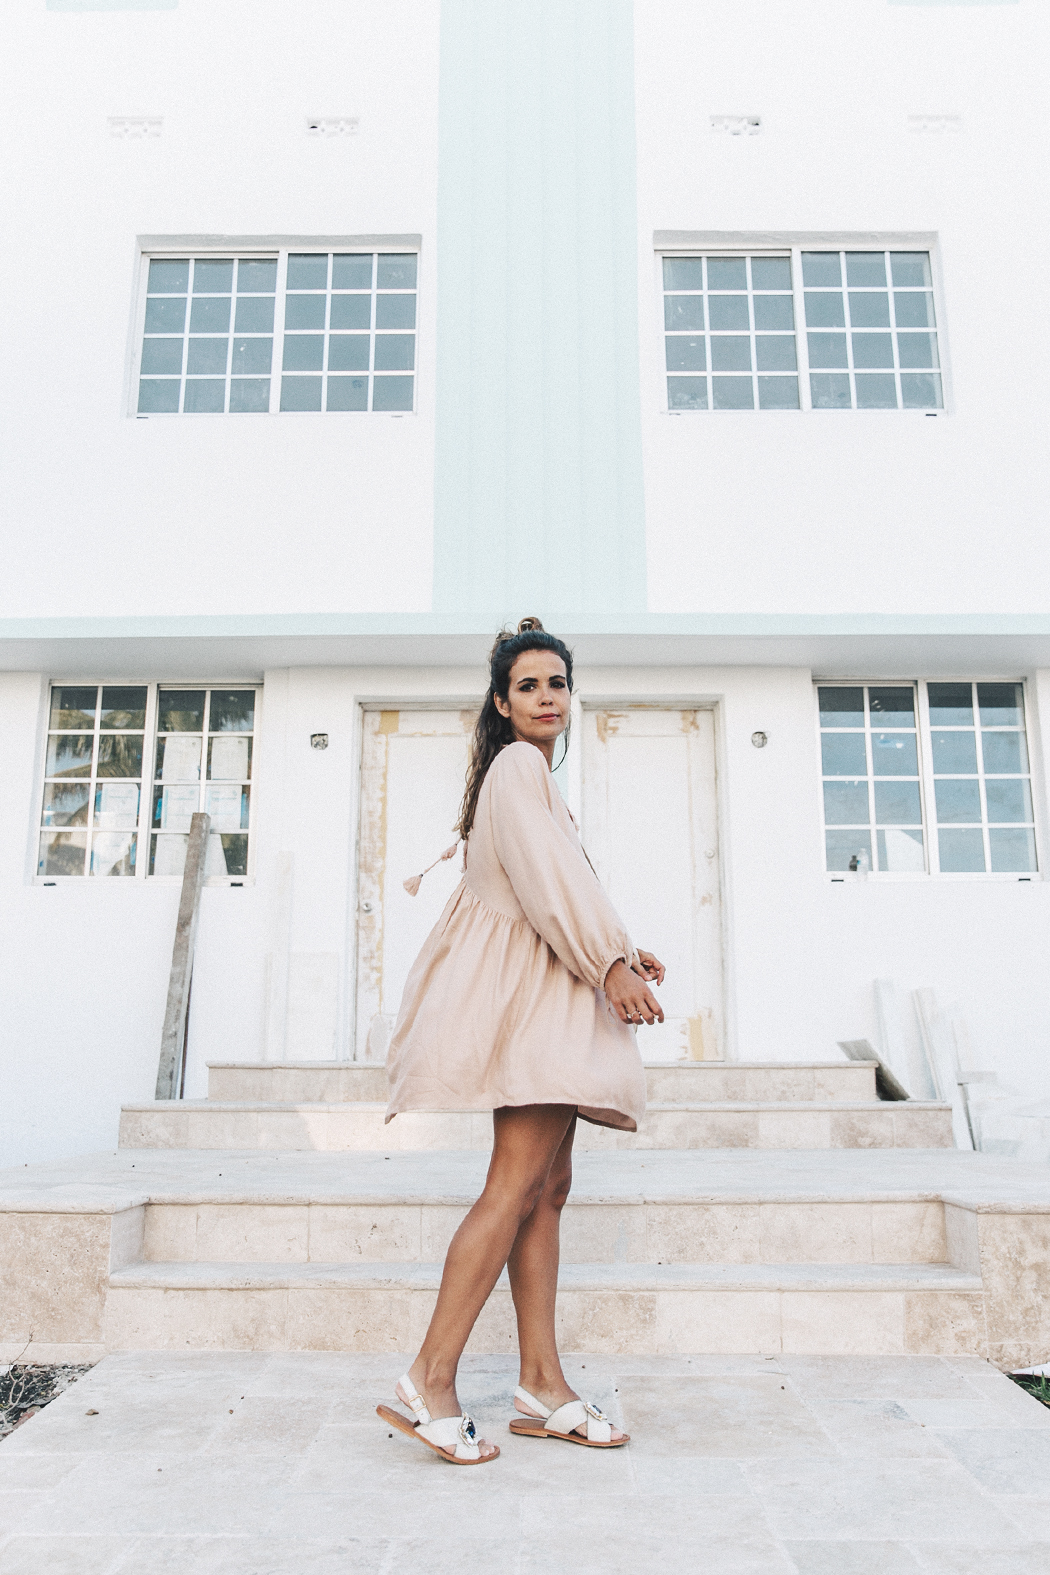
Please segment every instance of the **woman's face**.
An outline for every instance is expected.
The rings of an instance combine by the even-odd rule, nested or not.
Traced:
[[[495,703],[502,716],[510,718],[516,741],[527,741],[544,749],[551,760],[554,742],[564,731],[569,719],[570,695],[564,661],[552,651],[534,650],[519,655],[511,670],[507,699],[495,695]]]

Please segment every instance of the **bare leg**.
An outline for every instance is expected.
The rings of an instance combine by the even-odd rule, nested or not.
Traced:
[[[519,1228],[507,1265],[517,1318],[521,1386],[552,1410],[577,1397],[565,1379],[556,1345],[555,1310],[560,1249],[560,1215],[570,1191],[572,1179],[572,1150],[576,1125],[574,1117],[550,1167],[545,1186],[533,1210]],[[613,1441],[625,1435],[614,1427],[612,1434]],[[516,1407],[527,1414],[533,1414],[517,1400]]]
[[[493,1111],[494,1145],[484,1191],[461,1224],[448,1249],[437,1303],[422,1348],[408,1373],[435,1419],[461,1414],[455,1384],[458,1363],[474,1323],[504,1267],[523,1220],[530,1216],[546,1185],[549,1171],[576,1113],[570,1105],[537,1105]],[[482,1454],[491,1453],[491,1446],[482,1441]]]

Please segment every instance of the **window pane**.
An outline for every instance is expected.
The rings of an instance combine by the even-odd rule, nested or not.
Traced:
[[[377,268],[377,289],[415,290],[417,274],[417,258],[415,254],[379,254]]]
[[[327,411],[366,411],[368,406],[368,377],[329,376],[327,387]]]
[[[985,771],[990,774],[1027,772],[1029,768],[1025,736],[1019,732],[984,732],[982,734],[982,747]]]
[[[845,325],[843,298],[840,293],[807,292],[805,296],[805,304],[806,322],[808,327],[841,327]]]
[[[706,378],[669,377],[667,381],[668,391],[668,409],[705,410],[708,406]]]
[[[793,300],[791,296],[756,296],[753,301],[755,324],[757,330],[792,330],[794,326],[794,317]]]
[[[922,830],[909,830],[897,828],[879,829],[876,834],[879,867],[880,871],[899,873],[922,873],[926,870]]]
[[[90,798],[90,784],[86,782],[56,782],[45,784],[42,823],[46,827],[87,826]]]
[[[760,409],[799,409],[798,382],[797,377],[766,377],[760,376],[758,381]]]
[[[210,739],[208,749],[208,779],[216,781],[245,781],[249,778],[252,738],[241,735],[222,735]]]
[[[939,778],[935,783],[937,815],[938,823],[980,823],[982,819],[979,786],[976,780]]]
[[[288,259],[286,289],[291,290],[323,290],[327,289],[328,273],[328,254],[291,254]]]
[[[414,381],[412,377],[385,376],[373,378],[373,411],[410,411],[413,407],[413,389]]]
[[[187,379],[183,408],[184,413],[223,413],[225,404],[225,381],[221,379]]]
[[[145,725],[146,687],[129,687],[103,687],[100,723],[102,729],[142,729]]]
[[[38,875],[48,877],[84,876],[87,839],[87,831],[43,832],[40,841],[40,849],[38,861]]]
[[[285,330],[312,329],[324,330],[326,311],[326,296],[317,294],[301,295],[289,294],[286,299],[285,318]]]
[[[337,254],[333,257],[332,274],[332,290],[370,290],[372,285],[373,263],[373,254]]]
[[[98,777],[140,777],[142,772],[143,734],[101,734],[99,745],[97,772]]]
[[[863,727],[865,720],[863,687],[821,687],[818,691],[821,727]]]
[[[713,403],[714,410],[722,409],[737,410],[754,408],[752,384],[750,378],[738,377],[714,377],[712,381]]]
[[[224,834],[209,836],[206,864],[206,875],[246,876],[247,870],[248,836],[243,834]]]
[[[665,296],[664,303],[665,330],[703,331],[705,325],[703,296]]]
[[[199,779],[201,766],[202,740],[200,735],[184,734],[157,739],[156,776],[166,782],[178,781],[195,782]]]
[[[236,375],[268,375],[271,369],[273,340],[269,338],[234,338],[231,371]]]
[[[846,267],[847,285],[852,286],[886,286],[885,255],[881,252],[854,252],[846,254]]]
[[[368,330],[371,325],[371,295],[367,296],[333,296],[331,300],[330,325],[331,330]]]
[[[877,714],[885,727],[914,727],[914,692],[911,686],[903,687],[882,687],[872,686],[869,690],[869,707],[874,719]]]
[[[893,353],[892,336],[888,334],[866,333],[853,333],[852,338],[853,359],[855,367],[867,369],[893,367]]]
[[[113,781],[98,784],[95,791],[93,823],[95,827],[107,830],[134,830],[139,817],[140,789],[138,782]]]
[[[829,826],[868,824],[869,818],[868,785],[866,781],[841,782],[825,781],[823,785],[825,823]]]
[[[858,374],[856,378],[857,404],[858,409],[897,409],[896,383],[892,375]]]
[[[664,257],[663,262],[663,290],[703,290],[703,261],[701,257],[678,258]]]
[[[235,331],[239,333],[272,333],[274,322],[274,299],[270,297],[240,297],[237,302],[235,320]]]
[[[286,376],[282,378],[280,407],[281,411],[319,411],[321,407],[322,378]]]
[[[857,870],[860,859],[867,858],[867,867],[871,868],[871,844],[870,831],[862,829],[853,829],[848,831],[829,831],[825,832],[826,842],[826,862],[828,871],[838,871]]]
[[[988,822],[1016,822],[1029,823],[1034,819],[1029,781],[1024,778],[990,778],[985,781]]]
[[[237,275],[237,285],[238,293],[274,293],[276,288],[277,260],[262,260],[242,259],[238,262]]]
[[[401,335],[387,334],[377,336],[375,343],[374,369],[386,371],[414,370],[415,335]]]
[[[855,293],[851,292],[849,296],[850,318],[853,328],[874,328],[889,327],[889,301],[888,294],[876,292]]]
[[[61,686],[52,688],[49,726],[53,729],[93,728],[97,702],[97,686],[83,687]]]
[[[197,259],[194,264],[193,281],[193,294],[228,294],[232,291],[233,273],[233,260]]]
[[[44,773],[49,777],[68,778],[90,777],[94,737],[90,734],[71,734],[49,735]]]
[[[133,877],[135,873],[135,864],[137,837],[134,833],[120,832],[97,832],[92,838],[89,871],[91,876]]]
[[[142,379],[139,386],[139,397],[137,409],[139,413],[178,413],[180,397],[180,383],[178,379],[159,381],[151,381]]]
[[[938,834],[940,870],[946,873],[972,873],[985,871],[983,835],[979,829],[967,830],[942,830]]]
[[[180,786],[166,786],[154,789],[152,823],[164,832],[187,832],[191,829],[192,815],[200,810],[200,791],[197,784]]]
[[[791,290],[791,260],[786,257],[753,257],[751,261],[752,285],[754,290]]]
[[[158,725],[159,732],[202,732],[205,697],[205,690],[161,689],[159,696]]]
[[[894,296],[894,310],[898,328],[923,328],[935,326],[935,320],[932,294],[916,292],[896,292]]]
[[[747,295],[735,296],[712,296],[708,302],[709,326],[712,331],[721,330],[742,330],[746,332],[750,326]]]
[[[1019,684],[979,684],[977,685],[978,705],[982,727],[1022,727],[1024,722],[1023,705],[1023,686]]]
[[[963,726],[972,727],[974,723],[972,704],[972,686],[968,683],[929,683],[928,694],[931,724],[935,726]]]
[[[839,254],[835,252],[810,252],[802,254],[803,280],[805,286],[833,286],[837,287],[841,285],[841,271]]]
[[[756,356],[758,369],[762,371],[796,371],[795,337],[786,335],[772,336],[758,335],[756,339]]]
[[[185,328],[186,310],[186,300],[182,298],[163,298],[147,300],[144,330],[145,334],[182,334]]]
[[[191,338],[188,343],[187,372],[191,374],[225,376],[229,342],[227,338]]]
[[[751,344],[749,336],[738,335],[734,336],[711,336],[711,362],[713,370],[722,371],[751,371]]]
[[[701,336],[673,335],[666,337],[666,366],[669,371],[690,370],[706,370],[705,339]]]
[[[939,774],[977,774],[976,741],[974,731],[960,731],[946,732],[933,731],[931,736],[934,771]]]
[[[863,733],[840,733],[826,732],[821,734],[822,770],[825,776],[856,776],[867,772],[865,737]]]
[[[227,334],[230,328],[231,299],[227,297],[194,297],[192,304],[190,318],[190,332],[203,334],[216,333]]]
[[[925,374],[905,373],[901,375],[902,402],[905,409],[939,409],[943,407],[941,380],[938,374]]]
[[[901,368],[933,368],[939,365],[937,351],[936,335],[927,333],[918,333],[910,332],[901,334],[898,339],[899,361]]]
[[[808,333],[808,348],[810,367],[821,368],[827,367],[842,368],[848,366],[846,334]],[[846,379],[846,388],[848,396],[848,378]]]
[[[707,260],[708,289],[712,291],[733,290],[747,290],[746,260],[741,257],[722,258],[710,256]]]
[[[211,819],[213,832],[235,831],[248,827],[249,788],[235,783],[215,783],[206,789],[205,808]]]
[[[312,335],[285,335],[283,353],[283,371],[319,371],[323,368],[324,336],[320,334]]]
[[[817,409],[851,409],[850,383],[848,374],[826,373],[811,375],[811,398],[813,407]]]
[[[891,265],[893,284],[898,287],[918,287],[928,289],[932,288],[932,279],[929,256],[927,252],[891,253]]]
[[[151,876],[166,877],[181,877],[184,870],[188,838],[184,835],[159,835],[154,834],[151,839],[151,848],[149,870]]]
[[[906,732],[872,733],[872,749],[873,771],[875,776],[918,776],[918,765],[915,735]]]
[[[270,380],[266,378],[241,379],[235,378],[231,381],[229,409],[231,413],[265,413],[269,411],[270,399]]]
[[[150,259],[147,290],[149,295],[160,294],[184,294],[188,292],[189,264],[187,259],[172,260]]]
[[[918,781],[876,781],[874,787],[876,823],[883,825],[903,825],[920,826],[922,821],[921,806]]]
[[[991,867],[994,872],[1024,872],[1035,871],[1037,867],[1034,832],[1030,830],[1016,829],[1005,830],[992,828],[989,833]]]
[[[253,730],[256,694],[253,689],[241,690],[212,690],[210,700],[209,731],[214,732],[248,732]]]
[[[415,329],[416,299],[414,295],[377,295],[375,325],[377,329]]]
[[[183,339],[179,338],[144,338],[140,370],[144,374],[155,374],[180,375],[182,371],[183,357]]]

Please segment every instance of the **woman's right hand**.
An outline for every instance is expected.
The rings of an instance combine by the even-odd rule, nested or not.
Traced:
[[[607,999],[621,1021],[637,1025],[642,1022],[652,1025],[655,1021],[664,1022],[664,1014],[662,1008],[644,981],[621,960],[617,960],[610,968],[605,978],[604,987]]]

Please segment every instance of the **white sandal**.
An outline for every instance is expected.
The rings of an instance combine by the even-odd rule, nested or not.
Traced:
[[[416,1419],[415,1424],[385,1405],[377,1405],[377,1415],[386,1423],[411,1436],[418,1438],[450,1463],[460,1465],[486,1463],[499,1457],[500,1450],[495,1445],[490,1455],[481,1455],[474,1421],[466,1414],[434,1420],[421,1396],[406,1373],[398,1382],[399,1398],[409,1407]]]
[[[515,1391],[515,1398],[538,1414],[534,1417],[519,1416],[510,1422],[509,1429],[514,1434],[560,1439],[589,1447],[618,1447],[629,1442],[629,1434],[617,1440],[611,1438],[612,1424],[600,1409],[577,1398],[551,1411],[519,1385]],[[575,1431],[586,1423],[585,1435]]]

